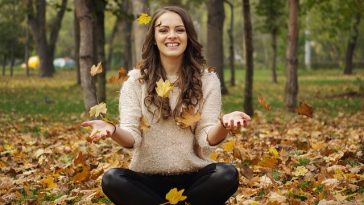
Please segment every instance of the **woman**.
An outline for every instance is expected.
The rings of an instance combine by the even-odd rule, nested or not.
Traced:
[[[221,101],[221,96],[219,79],[214,72],[209,72],[205,66],[205,60],[200,52],[202,47],[197,41],[197,35],[191,19],[185,10],[178,7],[170,6],[157,10],[153,16],[142,50],[142,62],[139,68],[129,72],[129,78],[124,84],[121,90],[119,103],[120,119],[120,126],[115,126],[100,120],[84,122],[82,126],[93,126],[93,140],[110,137],[124,147],[135,149],[129,169],[115,168],[106,172],[102,179],[102,187],[104,192],[114,204],[133,205],[153,205],[165,203],[165,196],[172,188],[185,189],[184,194],[187,198],[183,203],[195,205],[221,205],[236,191],[239,183],[238,173],[235,166],[221,163],[215,163],[208,159],[210,151],[225,139],[229,131],[233,131],[247,125],[250,117],[242,112],[234,112],[223,115],[220,119]],[[156,90],[156,84],[160,79],[172,81],[173,89],[167,96],[159,96]],[[180,120],[189,114],[199,120],[190,124]],[[150,124],[150,128],[141,130],[140,125],[141,119]]]

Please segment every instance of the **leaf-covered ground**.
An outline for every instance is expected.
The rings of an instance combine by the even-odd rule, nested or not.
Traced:
[[[281,92],[283,84],[270,86],[264,83],[269,76],[260,81],[258,72],[257,86],[255,92],[263,96],[273,111],[268,111],[256,104],[256,113],[250,126],[238,136],[228,138],[210,157],[218,161],[236,164],[240,172],[240,185],[238,191],[229,201],[230,205],[245,204],[364,204],[364,115],[363,96],[334,96],[357,88],[355,81],[356,77],[335,79],[333,85],[328,78],[307,75],[301,78],[301,98],[314,105],[315,109],[313,118],[295,114],[287,114],[279,108],[279,103],[282,99]],[[86,129],[81,129],[79,125],[88,116],[76,112],[63,113],[82,105],[77,97],[80,89],[63,79],[63,85],[60,81],[36,80],[26,81],[22,78],[0,85],[0,130],[0,204],[110,204],[100,189],[100,180],[104,171],[114,167],[127,167],[132,153],[130,150],[124,149],[109,139],[91,144],[86,139],[90,131]],[[235,97],[234,89],[242,90],[238,87],[230,89],[231,95],[224,97],[225,110],[234,110],[235,103],[242,103]],[[117,96],[107,102],[117,104]],[[48,94],[46,90],[38,90],[39,86],[43,88],[52,89]],[[117,87],[109,92],[116,96]],[[48,117],[57,112],[58,117]]]

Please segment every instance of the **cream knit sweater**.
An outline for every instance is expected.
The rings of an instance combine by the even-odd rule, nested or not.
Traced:
[[[185,129],[179,128],[172,116],[167,120],[162,119],[158,122],[152,122],[152,114],[149,112],[144,104],[144,99],[146,95],[146,84],[141,84],[138,80],[141,75],[139,69],[133,69],[128,73],[129,79],[123,85],[121,89],[119,102],[120,122],[120,127],[130,132],[135,141],[134,148],[134,152],[129,169],[134,171],[151,174],[163,174],[165,175],[183,173],[195,171],[213,162],[209,159],[209,155],[212,149],[216,148],[216,146],[210,146],[207,140],[207,134],[211,128],[215,126],[218,121],[221,109],[221,95],[220,82],[216,74],[204,71],[202,78],[203,103],[201,105],[201,120],[193,127],[192,132],[190,128]],[[176,86],[169,96],[170,105],[172,110],[175,108],[180,90]],[[147,131],[143,132],[139,129],[140,117],[144,116],[151,126]],[[167,76],[170,82],[174,82],[177,76]]]

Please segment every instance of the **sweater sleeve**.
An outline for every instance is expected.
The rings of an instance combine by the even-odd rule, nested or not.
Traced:
[[[138,80],[139,70],[134,69],[129,72],[128,75],[129,76],[128,80],[124,82],[120,92],[119,105],[120,123],[119,127],[127,131],[131,134],[135,141],[133,148],[138,147],[141,142],[141,132],[139,128],[140,117],[142,116],[141,107],[141,85]]]
[[[203,78],[203,94],[204,98],[202,107],[201,112],[201,120],[197,123],[195,133],[196,134],[197,150],[198,154],[202,157],[207,158],[213,149],[215,149],[218,145],[211,146],[207,140],[207,137],[210,130],[212,128],[218,123],[218,119],[221,111],[221,94],[220,81],[215,73],[209,73],[205,72]]]

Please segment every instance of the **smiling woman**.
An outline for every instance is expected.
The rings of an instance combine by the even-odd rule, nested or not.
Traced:
[[[201,53],[202,46],[197,40],[197,35],[190,17],[186,11],[179,7],[172,6],[158,9],[153,16],[145,40],[142,51],[142,61],[137,68],[129,72],[129,78],[124,84],[120,92],[119,108],[120,114],[120,126],[115,126],[100,120],[84,122],[83,126],[93,126],[93,139],[98,140],[106,137],[110,137],[124,147],[135,149],[129,169],[115,168],[106,172],[102,179],[102,187],[104,192],[114,204],[135,205],[153,205],[169,203],[174,204],[181,202],[186,204],[201,205],[222,205],[237,189],[239,182],[238,171],[233,165],[213,162],[209,157],[212,150],[225,139],[229,131],[234,131],[248,124],[250,117],[244,113],[237,111],[223,115],[220,119],[221,103],[221,95],[220,82],[216,74],[207,69],[206,62]]]

